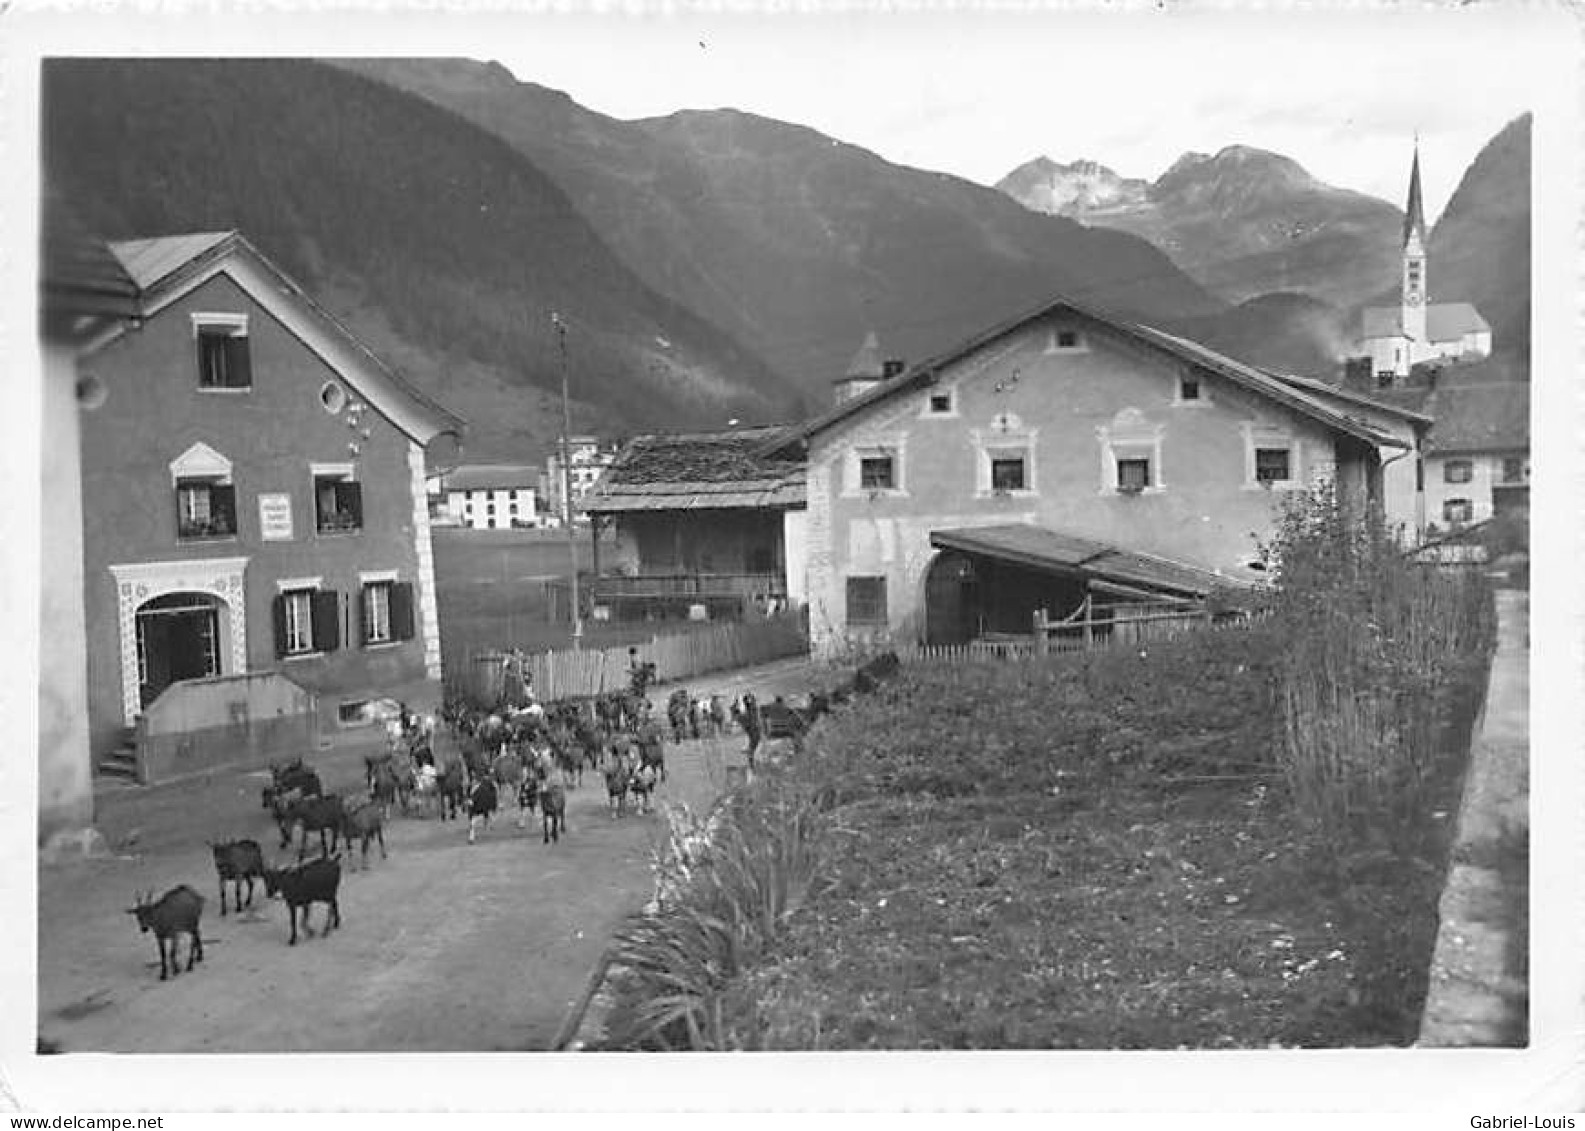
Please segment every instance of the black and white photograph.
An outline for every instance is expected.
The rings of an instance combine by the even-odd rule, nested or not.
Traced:
[[[3,795],[8,933],[0,1104],[16,1111],[857,1110],[1567,1112],[1585,1105],[1579,561],[1580,13],[1564,6],[835,5],[73,10],[28,3],[0,13],[7,356],[17,357],[5,562],[16,613]]]

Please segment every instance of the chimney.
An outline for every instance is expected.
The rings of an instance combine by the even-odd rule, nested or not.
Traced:
[[[882,380],[889,379],[903,372],[906,368],[906,363],[904,359],[898,358],[887,359],[883,364],[882,371]]]

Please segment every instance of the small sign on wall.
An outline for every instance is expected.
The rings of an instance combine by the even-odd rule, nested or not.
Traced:
[[[258,499],[261,533],[262,540],[291,540],[293,536],[293,521],[290,493],[275,493],[273,494],[261,494]]]

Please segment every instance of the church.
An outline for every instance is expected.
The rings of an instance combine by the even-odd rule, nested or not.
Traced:
[[[1404,384],[1414,364],[1443,359],[1475,360],[1492,354],[1491,327],[1471,304],[1462,302],[1429,303],[1428,238],[1423,212],[1417,147],[1413,161],[1404,223],[1399,305],[1365,308],[1363,312],[1363,350],[1368,353],[1376,385],[1382,389]]]

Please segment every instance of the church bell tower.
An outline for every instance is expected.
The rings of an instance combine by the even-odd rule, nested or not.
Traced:
[[[1409,339],[1410,362],[1417,352],[1429,350],[1426,309],[1428,298],[1427,273],[1427,257],[1428,243],[1423,212],[1417,142],[1412,167],[1404,227],[1402,259],[1402,307],[1401,322],[1404,335]]]

